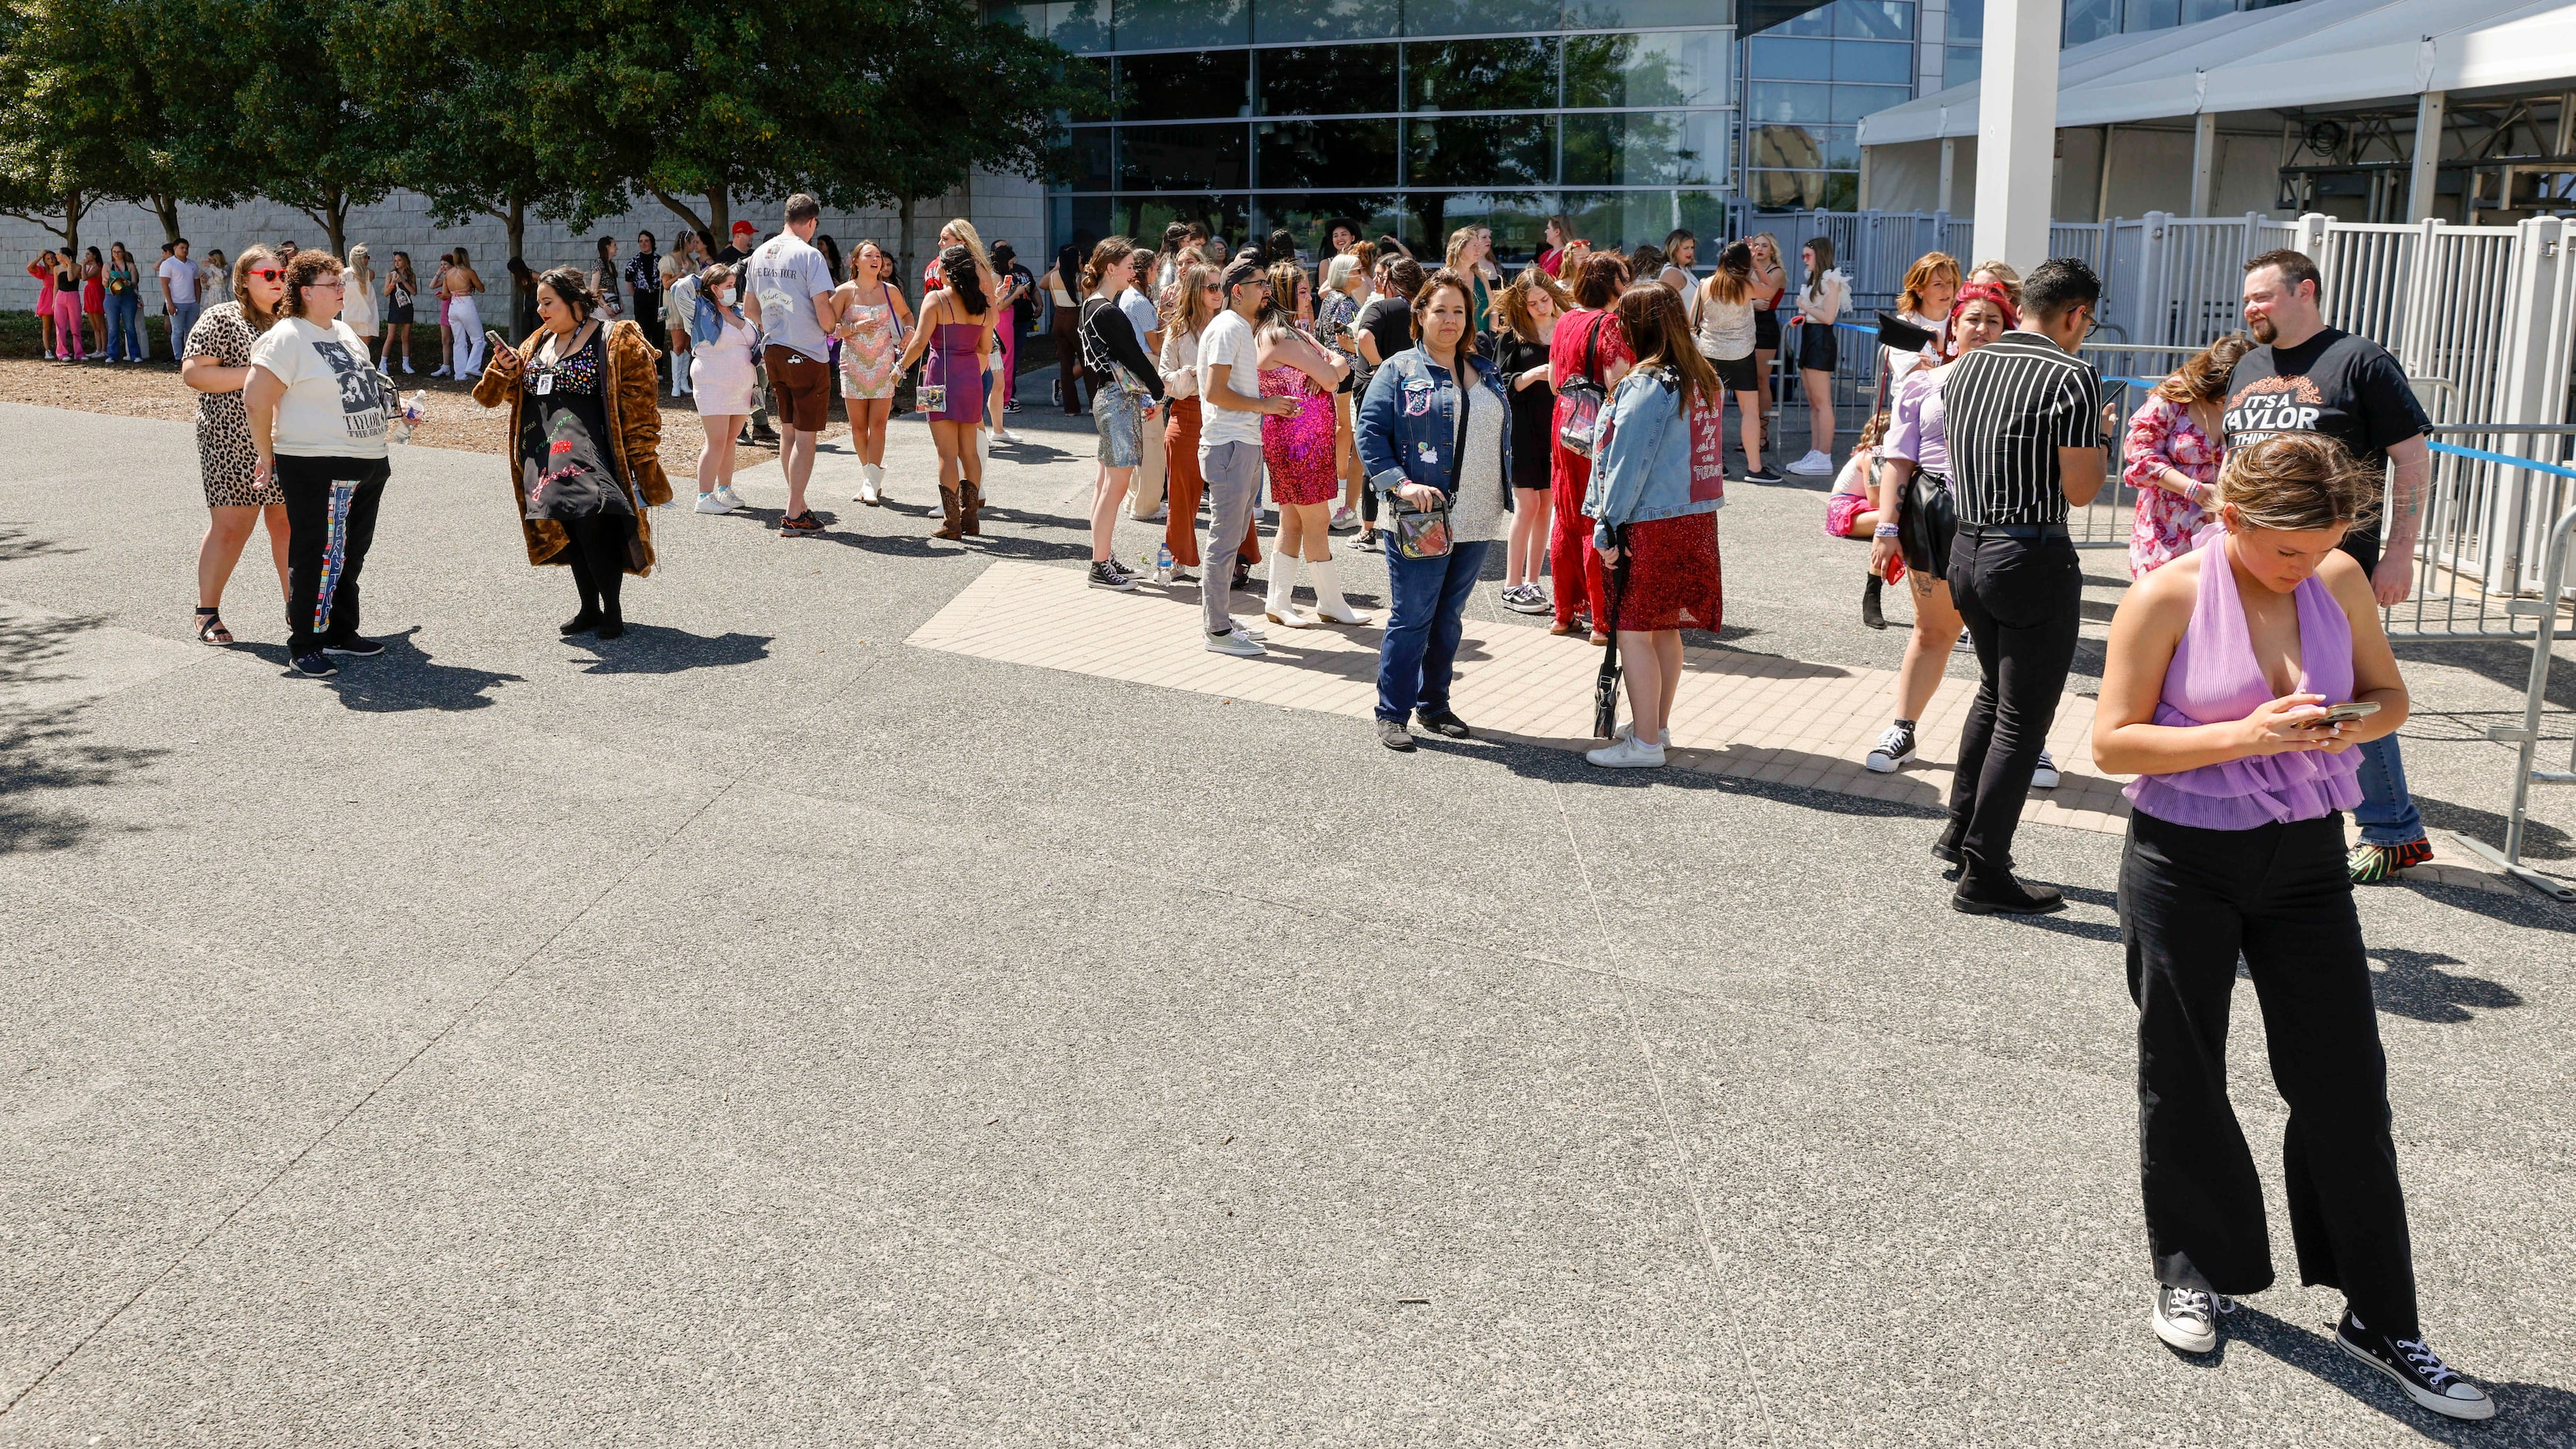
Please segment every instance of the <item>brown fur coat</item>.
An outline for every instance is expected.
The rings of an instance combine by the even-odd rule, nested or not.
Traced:
[[[649,574],[654,554],[648,508],[670,502],[671,488],[658,455],[660,424],[656,362],[659,356],[632,319],[606,324],[607,380],[603,398],[609,423],[611,460],[634,507],[644,566],[627,570],[640,576]],[[508,377],[487,367],[472,392],[475,401],[488,408],[508,405],[507,455],[511,496],[532,565],[566,564],[567,534],[554,520],[528,520],[519,449],[523,373]],[[529,356],[543,336],[542,329],[526,338],[517,351],[522,358]]]

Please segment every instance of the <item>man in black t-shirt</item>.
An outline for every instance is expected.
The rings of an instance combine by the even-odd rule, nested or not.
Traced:
[[[2401,603],[2412,590],[2412,559],[2429,485],[2431,424],[2396,359],[2376,343],[2324,325],[2319,308],[2319,273],[2312,259],[2299,252],[2280,249],[2247,262],[2242,307],[2257,346],[2236,363],[2229,380],[2223,431],[2229,449],[2278,432],[2311,431],[2334,437],[2366,469],[2392,470],[2383,517],[2348,533],[2341,546],[2369,573],[2377,601],[2385,608]],[[2397,870],[2430,860],[2429,841],[2405,780],[2397,735],[2360,745],[2363,802],[2354,812],[2364,842],[2350,854],[2350,874],[2357,883],[2383,880]]]

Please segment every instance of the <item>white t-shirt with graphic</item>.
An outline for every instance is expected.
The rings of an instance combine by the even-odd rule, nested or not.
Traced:
[[[281,456],[380,459],[388,456],[386,426],[390,400],[365,344],[347,324],[336,319],[326,327],[304,318],[283,317],[254,344],[250,362],[286,383],[272,432],[272,451]]]
[[[834,291],[828,265],[819,251],[790,232],[783,231],[757,248],[745,264],[749,291],[758,299],[760,333],[765,344],[787,347],[816,361],[829,362],[829,340],[817,320],[813,298]]]

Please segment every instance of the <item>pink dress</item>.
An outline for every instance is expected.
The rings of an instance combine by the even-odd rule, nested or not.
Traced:
[[[1260,372],[1262,396],[1299,399],[1299,410],[1285,417],[1265,415],[1262,419],[1263,457],[1269,473],[1271,496],[1277,504],[1302,506],[1330,503],[1341,491],[1336,452],[1336,420],[1332,394],[1318,389],[1306,373],[1292,366],[1274,366]]]
[[[2132,578],[2139,577],[2193,549],[2195,535],[2210,523],[2210,516],[2194,502],[2154,482],[2168,467],[2202,483],[2215,482],[2224,450],[2190,418],[2188,408],[2159,395],[2135,412],[2125,438],[2123,480],[2138,493],[2129,552]]]

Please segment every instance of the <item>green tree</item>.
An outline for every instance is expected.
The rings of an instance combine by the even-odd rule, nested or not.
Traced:
[[[130,35],[114,13],[94,17],[64,0],[16,0],[0,9],[0,144],[0,213],[42,225],[73,253],[80,249],[81,222],[95,204],[135,193],[139,186],[137,129],[146,104],[132,54],[122,44]]]
[[[334,38],[342,28],[361,27],[371,0],[200,0],[197,64],[209,66],[234,88],[227,115],[209,114],[200,106],[180,118],[226,136],[252,160],[247,178],[258,192],[294,208],[323,228],[332,254],[345,255],[349,211],[382,199],[396,184],[403,140],[387,109],[350,87],[337,59],[347,42]]]

